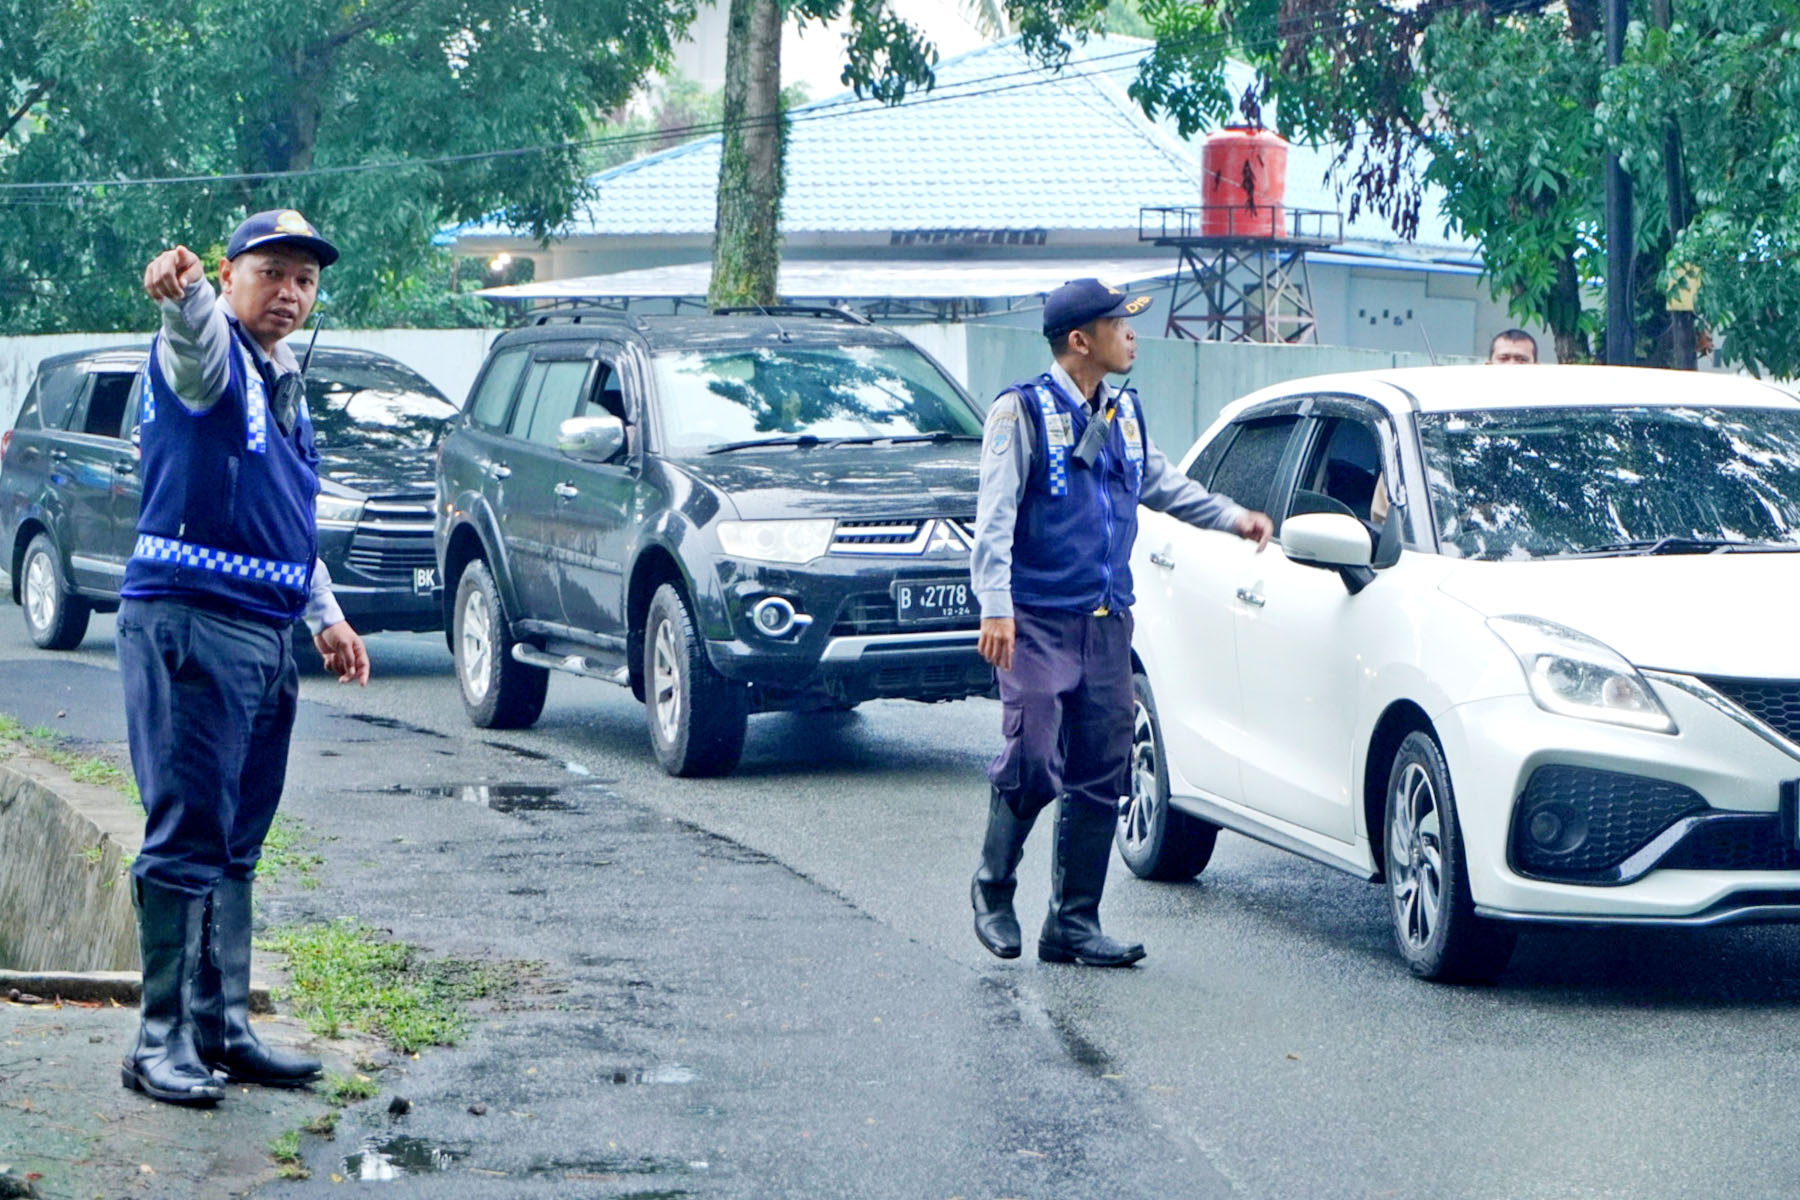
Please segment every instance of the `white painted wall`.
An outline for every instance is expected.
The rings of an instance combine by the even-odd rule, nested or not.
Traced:
[[[493,339],[502,331],[493,329],[429,330],[326,330],[319,344],[370,350],[390,355],[420,373],[460,407]],[[10,429],[42,359],[63,353],[119,345],[144,345],[149,338],[146,333],[120,333],[0,337],[0,430]],[[290,340],[303,353],[306,334]]]

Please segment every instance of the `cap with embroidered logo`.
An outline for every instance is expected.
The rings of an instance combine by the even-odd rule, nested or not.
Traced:
[[[1098,319],[1141,315],[1153,303],[1150,295],[1131,296],[1094,278],[1084,278],[1067,282],[1047,295],[1043,315],[1044,337],[1053,339]]]
[[[295,246],[314,256],[321,267],[329,266],[339,258],[339,251],[318,233],[314,226],[296,210],[269,210],[251,215],[238,226],[227,243],[225,258],[234,259],[245,252],[282,244]]]

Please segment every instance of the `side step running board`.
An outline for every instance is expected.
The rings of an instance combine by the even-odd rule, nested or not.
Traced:
[[[562,656],[554,655],[517,642],[512,648],[512,658],[526,664],[603,680],[623,686],[629,685],[629,668],[624,666],[613,668],[599,660],[578,654]]]

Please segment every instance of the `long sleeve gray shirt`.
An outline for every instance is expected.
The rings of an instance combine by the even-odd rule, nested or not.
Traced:
[[[996,398],[985,421],[971,577],[983,618],[1012,617],[1011,573],[1018,508],[1024,496],[1033,454],[1031,422],[1020,409],[1021,397],[1012,389]],[[1185,476],[1147,439],[1140,504],[1202,528],[1232,531],[1245,510],[1229,498],[1211,493]],[[1054,364],[1049,374],[1071,398],[1083,393],[1060,364]],[[1116,392],[1103,382],[1087,402],[1092,413],[1099,398],[1111,399]]]
[[[181,301],[159,300],[163,328],[158,363],[164,378],[184,406],[193,412],[205,412],[218,402],[228,388],[234,341],[228,324],[229,302],[216,295],[211,285],[202,279],[189,286]],[[314,635],[345,618],[332,593],[330,573],[324,562],[316,559],[303,620]],[[276,376],[299,371],[299,363],[286,343],[278,343],[272,354],[267,354],[251,339],[251,351],[260,363],[270,364]]]

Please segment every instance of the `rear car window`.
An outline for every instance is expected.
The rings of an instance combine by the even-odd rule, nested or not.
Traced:
[[[45,429],[61,429],[65,427],[71,408],[79,397],[87,377],[83,372],[69,367],[62,367],[40,373],[36,390],[41,421]]]
[[[516,385],[527,360],[528,350],[521,348],[501,352],[493,358],[469,401],[468,410],[472,422],[487,429],[499,429],[504,427]]]
[[[1244,421],[1238,425],[1230,443],[1219,460],[1208,487],[1211,491],[1228,497],[1240,505],[1254,510],[1268,511],[1274,478],[1290,438],[1300,419],[1296,414]]]

